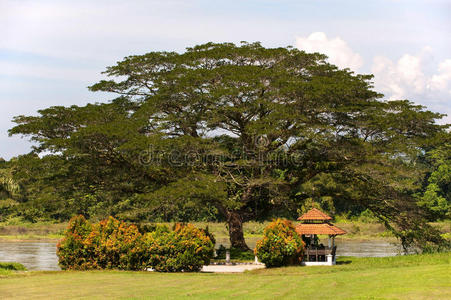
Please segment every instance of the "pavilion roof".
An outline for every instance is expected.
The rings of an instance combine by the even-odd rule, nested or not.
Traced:
[[[318,209],[314,208],[302,215],[302,216],[297,219],[300,221],[316,221],[321,220],[323,221],[327,220],[331,220],[332,218]]]
[[[312,223],[314,224],[306,223],[308,224],[298,224],[296,227],[296,232],[301,235],[319,234],[330,235],[342,235],[347,233],[343,230],[339,228],[334,225],[326,223],[316,224]]]

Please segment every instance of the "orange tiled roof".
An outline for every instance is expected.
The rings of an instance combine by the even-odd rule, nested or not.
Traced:
[[[297,219],[301,221],[314,220],[331,220],[332,218],[326,214],[319,210],[315,208],[313,208],[306,213]]]
[[[319,234],[330,235],[341,235],[346,233],[347,232],[333,225],[327,223],[323,223],[321,224],[298,224],[296,227],[296,232],[301,235]]]

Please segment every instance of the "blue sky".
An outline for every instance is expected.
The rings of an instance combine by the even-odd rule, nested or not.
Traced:
[[[269,47],[291,45],[307,51],[318,51],[329,55],[330,61],[341,67],[349,67],[358,73],[374,73],[376,90],[385,94],[385,99],[408,99],[426,106],[431,110],[449,114],[442,122],[451,123],[451,1],[435,0],[336,1],[332,0],[292,1],[277,0],[255,1],[190,1],[168,0],[146,1],[85,0],[71,1],[42,0],[26,1],[0,0],[0,157],[9,158],[29,151],[31,143],[18,137],[8,137],[7,130],[13,126],[12,117],[18,115],[33,115],[39,109],[54,105],[83,105],[89,102],[106,101],[112,96],[89,92],[86,87],[103,78],[100,72],[125,56],[157,50],[182,51],[186,47],[209,41],[223,42],[258,41]]]

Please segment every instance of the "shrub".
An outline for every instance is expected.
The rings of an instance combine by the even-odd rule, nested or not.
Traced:
[[[64,237],[57,245],[57,254],[59,258],[59,265],[64,270],[68,269],[73,270],[104,269],[145,270],[147,263],[146,251],[142,236],[135,225],[128,225],[111,217],[96,224],[92,225],[82,216],[78,216],[71,219],[67,230]]]
[[[57,255],[59,259],[59,265],[64,270],[68,269],[79,270],[89,269],[93,268],[93,254],[91,249],[85,245],[85,241],[90,233],[92,232],[92,225],[82,216],[76,216],[71,219],[63,238],[57,243]]]
[[[152,232],[141,234],[135,225],[129,225],[112,217],[95,224],[91,224],[82,216],[78,216],[71,219],[64,237],[57,245],[57,252],[60,267],[65,270],[112,269],[135,270],[144,270],[149,267],[157,271],[173,272],[178,271],[199,271],[203,265],[208,264],[213,255],[214,245],[207,230],[197,229],[192,225],[177,225],[172,232],[167,226],[156,226]]]
[[[259,260],[264,263],[268,267],[275,267],[298,264],[302,261],[304,246],[301,238],[295,230],[294,226],[289,220],[277,219],[270,223],[265,229],[263,239],[258,241],[254,251]]]
[[[0,262],[0,270],[4,270],[21,271],[25,271],[27,270],[25,266],[19,263],[13,262]]]
[[[377,223],[378,221],[377,217],[374,214],[371,210],[367,209],[363,211],[358,218],[358,222],[359,221],[363,223]]]
[[[107,218],[109,219],[104,220],[93,226],[93,230],[88,237],[85,242],[88,248],[93,248],[93,252],[96,260],[96,268],[106,269],[110,269],[114,268],[126,270],[145,270],[147,263],[146,251],[142,236],[135,225],[130,225],[119,221],[112,217]]]
[[[183,271],[188,272],[199,271],[203,265],[208,265],[214,253],[214,245],[208,234],[205,230],[199,229],[190,224],[186,225],[177,224],[173,231],[156,231],[146,235],[146,241],[150,254],[149,264],[154,270],[162,272],[172,272]]]

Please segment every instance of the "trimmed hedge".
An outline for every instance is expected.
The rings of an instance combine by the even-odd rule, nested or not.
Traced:
[[[64,270],[113,269],[132,270],[143,270],[151,268],[157,271],[173,272],[178,271],[199,271],[203,265],[209,264],[214,252],[214,245],[208,232],[190,225],[176,225],[174,230],[170,231],[166,226],[159,226],[152,232],[141,234],[136,226],[127,224],[112,217],[93,225],[82,216],[72,217],[63,239],[57,244],[57,252],[60,267]]]
[[[283,219],[277,219],[270,223],[265,229],[263,239],[258,241],[254,251],[259,260],[267,266],[265,267],[276,267],[300,264],[303,258],[304,246],[305,246],[301,238],[290,221]]]

